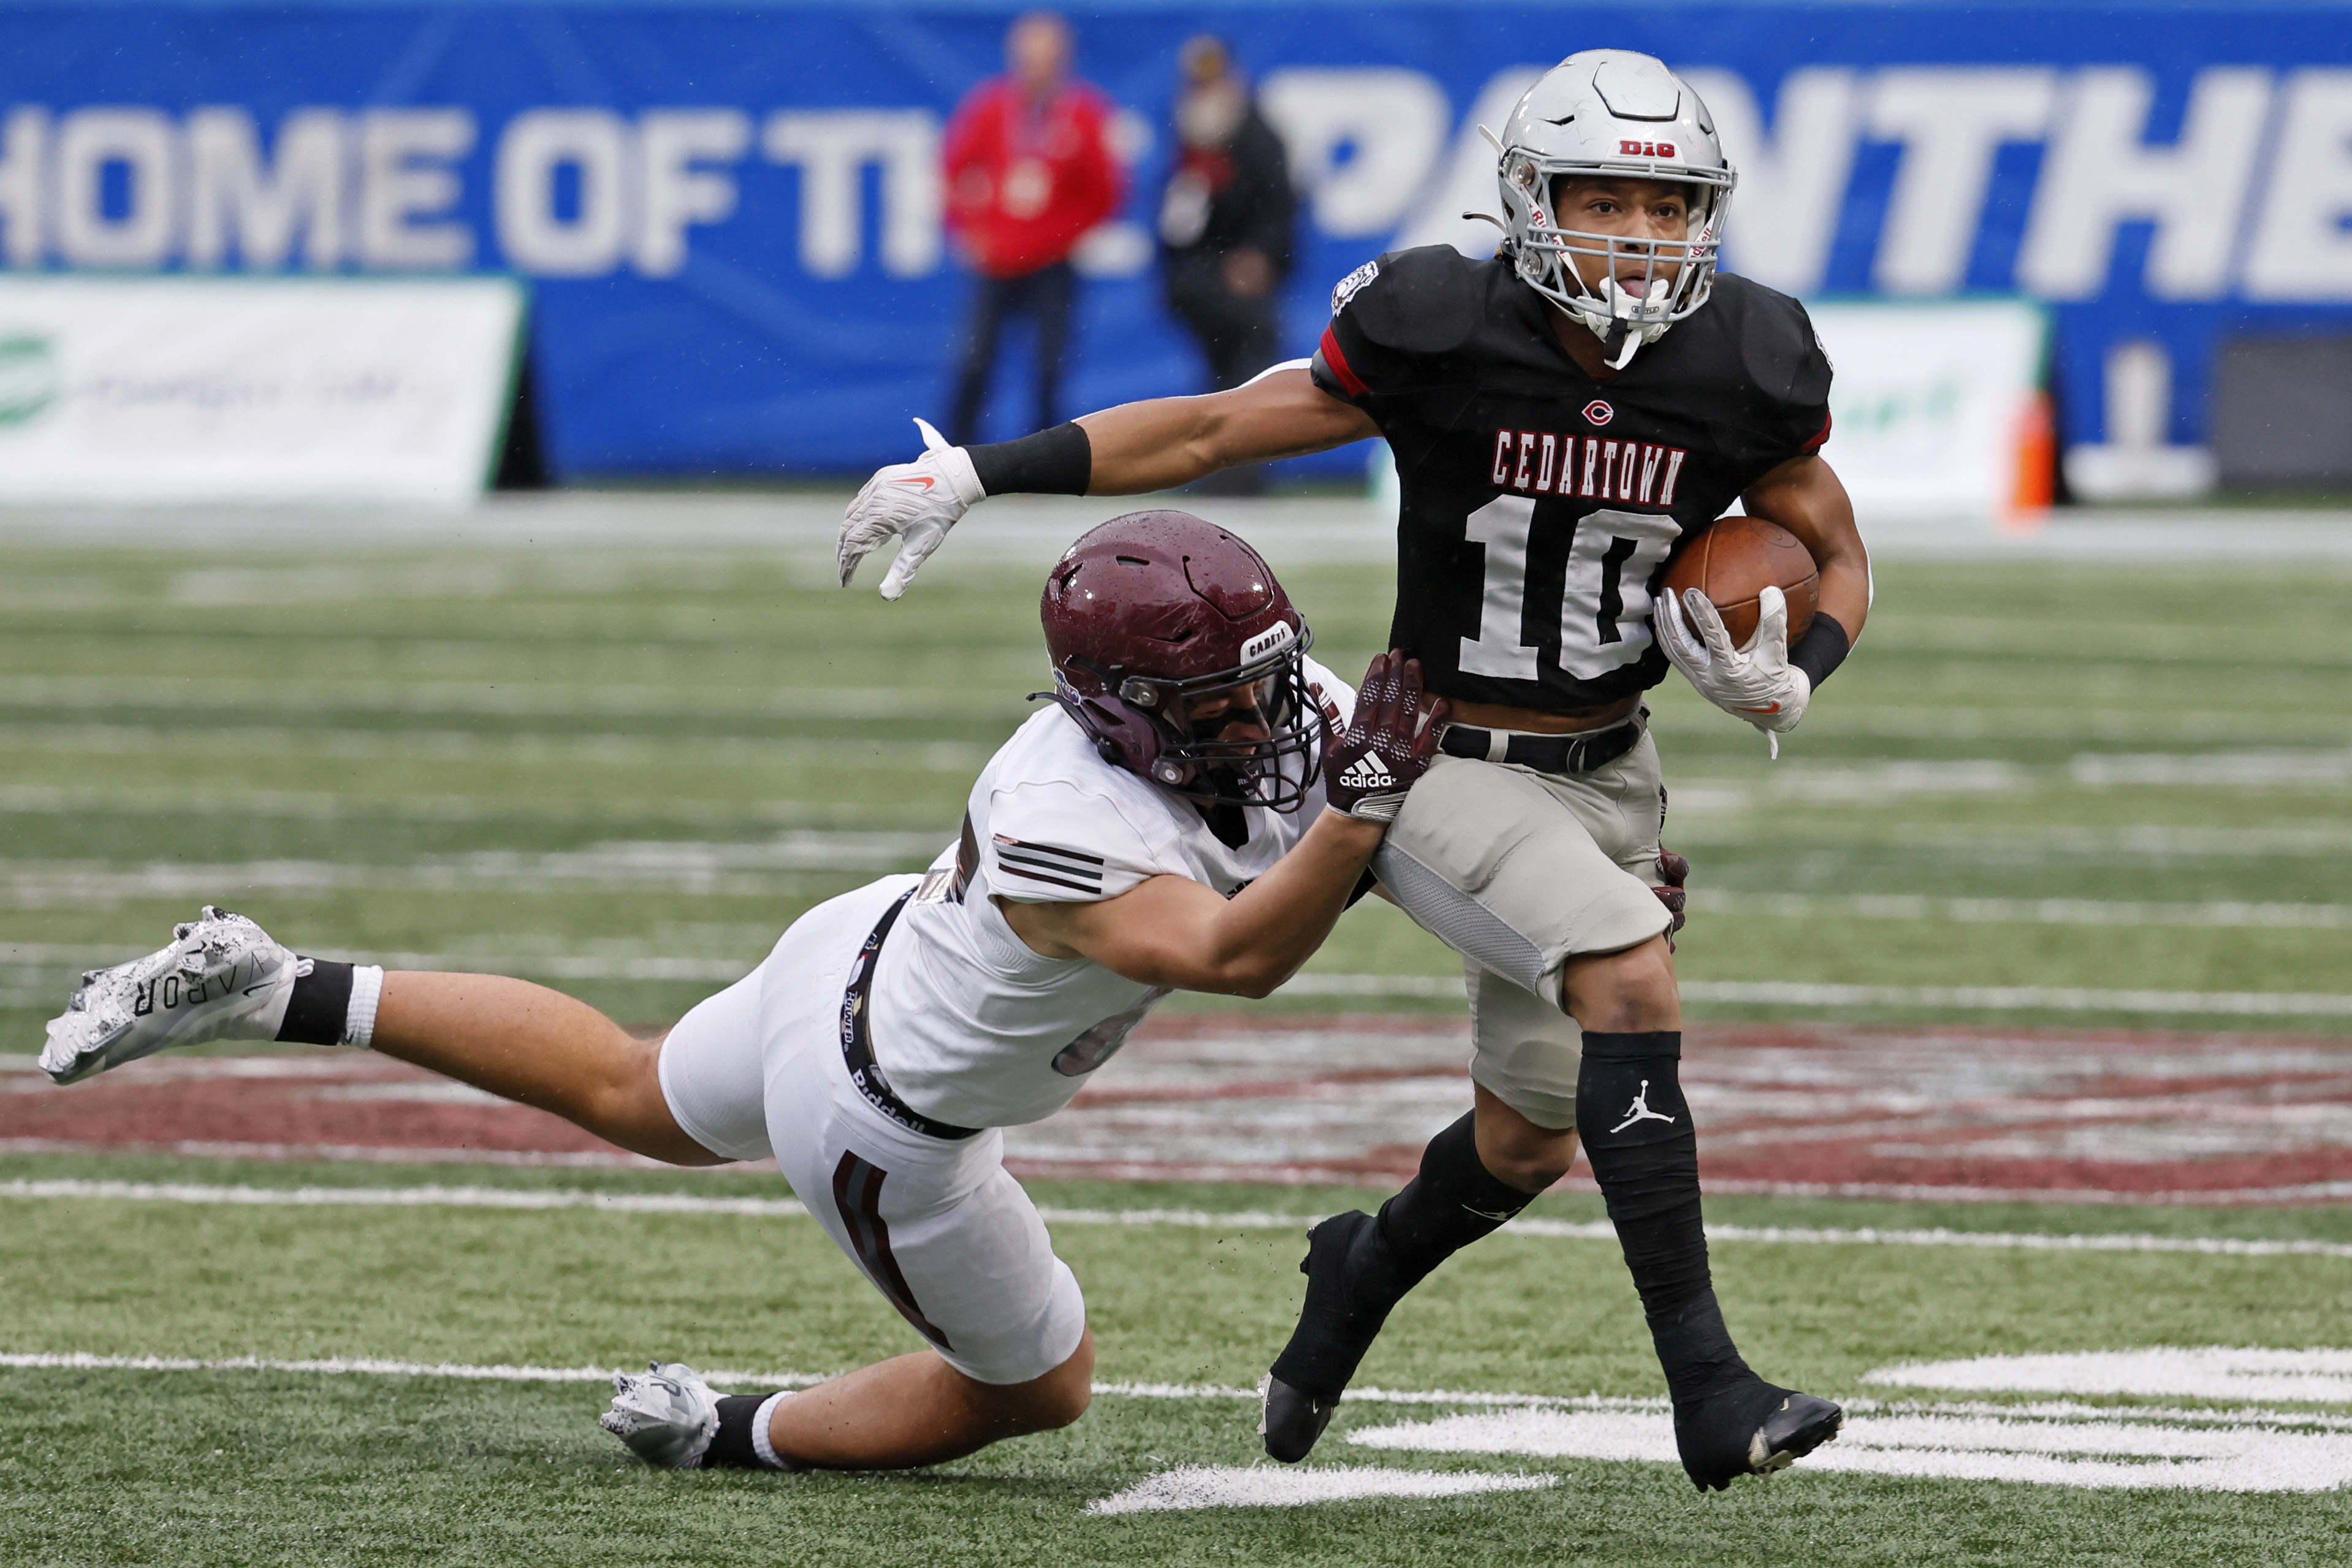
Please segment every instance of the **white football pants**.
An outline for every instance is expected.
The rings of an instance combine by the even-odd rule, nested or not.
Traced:
[[[890,877],[814,908],[793,924],[756,972],[693,1008],[668,1035],[658,1063],[663,1093],[681,1129],[712,1152],[738,1161],[774,1156],[795,1194],[869,1280],[949,1363],[980,1382],[1000,1385],[1027,1382],[1053,1370],[1076,1352],[1086,1325],[1085,1301],[1071,1269],[1057,1258],[1031,1198],[1002,1165],[1003,1134],[993,1128],[960,1142],[933,1139],[903,1128],[869,1106],[849,1081],[838,1031],[845,990],[857,952],[885,909],[919,878]]]

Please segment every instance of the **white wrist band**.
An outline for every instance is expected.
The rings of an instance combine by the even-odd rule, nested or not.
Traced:
[[[351,994],[341,1044],[367,1049],[371,1045],[384,975],[382,966],[358,965],[353,968]]]

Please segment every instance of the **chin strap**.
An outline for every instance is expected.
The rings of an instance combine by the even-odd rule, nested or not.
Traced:
[[[1622,371],[1646,340],[1631,330],[1628,322],[1620,320],[1613,322],[1602,341],[1604,361],[1613,370]]]
[[[1638,324],[1631,319],[1631,312],[1641,304],[1659,302],[1671,287],[1664,279],[1653,279],[1646,300],[1622,289],[1613,278],[1604,278],[1591,293],[1611,310],[1611,321],[1605,328],[1584,318],[1602,341],[1604,360],[1612,370],[1623,370],[1643,345],[1654,342],[1663,333],[1663,324]]]

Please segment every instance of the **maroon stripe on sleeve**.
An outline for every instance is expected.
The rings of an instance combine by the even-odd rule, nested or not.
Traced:
[[[1342,386],[1351,396],[1363,396],[1369,392],[1368,386],[1351,369],[1331,327],[1328,326],[1321,338],[1318,351],[1326,365]]]
[[[1819,432],[1801,447],[1801,453],[1808,455],[1817,453],[1830,437],[1832,420],[1830,415],[1825,411],[1824,422]]]

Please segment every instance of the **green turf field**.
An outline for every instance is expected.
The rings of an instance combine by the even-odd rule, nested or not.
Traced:
[[[593,1426],[600,1384],[276,1370],[142,1371],[0,1370],[0,1561],[31,1563],[2340,1563],[2352,1548],[2346,1492],[2241,1496],[1798,1471],[1702,1499],[1671,1465],[1370,1448],[1348,1435],[1475,1410],[1464,1401],[1345,1405],[1313,1464],[1549,1479],[1539,1492],[1087,1517],[1086,1508],[1181,1465],[1246,1467],[1257,1451],[1250,1401],[1106,1392],[1078,1426],[909,1477],[772,1477],[647,1471]],[[596,1366],[689,1352],[705,1365],[821,1373],[920,1345],[806,1220],[429,1208],[200,1206],[171,1202],[4,1199],[8,1342],[101,1355]],[[2002,1352],[2169,1344],[2342,1345],[2352,1332],[2352,1249],[2339,1256],[2207,1258],[1717,1241],[1717,1277],[1748,1356],[1778,1375],[1840,1396],[1937,1408],[1937,1398],[1860,1380],[1886,1363]],[[1360,1380],[1390,1390],[1649,1396],[1656,1378],[1633,1298],[1609,1242],[1507,1234],[1437,1276],[1399,1310]],[[1222,1228],[1211,1215],[1193,1226],[1055,1223],[1056,1243],[1086,1284],[1106,1383],[1248,1386],[1282,1340],[1296,1302],[1298,1228]],[[1977,1229],[2115,1230],[2111,1210],[1948,1210],[1729,1200],[1713,1205],[1717,1222],[1954,1224]],[[410,1174],[181,1161],[7,1161],[0,1179],[123,1176],[209,1184],[414,1184]],[[1043,1186],[1045,1205],[1271,1211],[1302,1216],[1372,1194],[1234,1188]],[[2352,1241],[2342,1210],[2130,1218],[2139,1230]],[[434,1182],[735,1195],[756,1188],[745,1176],[569,1178],[440,1170]],[[2108,1425],[2155,1405],[2226,1411],[2243,1401],[2100,1401]],[[1594,1205],[1548,1198],[1536,1215],[1591,1219]]]
[[[953,829],[969,780],[1044,679],[1033,610],[1043,563],[950,550],[901,605],[832,589],[823,558],[688,545],[657,550],[65,548],[0,542],[0,1053],[25,1054],[81,965],[150,949],[206,898],[228,901],[306,950],[507,968],[551,980],[631,1020],[667,1019],[757,959],[801,909],[883,871],[919,868]],[[1781,755],[1669,682],[1656,721],[1675,800],[1667,837],[1693,858],[1700,897],[1679,958],[1702,1017],[1951,1018],[2152,1026],[2352,1029],[2352,574],[2340,568],[1888,563],[1868,637]],[[2331,1563],[2352,1560],[2348,1494],[2105,1490],[1913,1476],[1800,1472],[1704,1500],[1668,1466],[1347,1443],[1347,1434],[1478,1409],[1449,1403],[1349,1407],[1317,1463],[1548,1478],[1546,1490],[1090,1517],[1084,1509],[1181,1465],[1245,1466],[1256,1449],[1246,1401],[1107,1393],[1081,1426],[914,1477],[778,1479],[649,1473],[593,1428],[595,1384],[315,1371],[145,1371],[0,1366],[0,1563]],[[0,1353],[614,1366],[659,1353],[747,1370],[834,1372],[915,1341],[805,1220],[598,1211],[201,1204],[0,1192]],[[1929,1247],[1818,1240],[1720,1244],[1717,1274],[1742,1346],[1768,1374],[1856,1400],[2032,1405],[2026,1393],[1935,1394],[1862,1379],[1904,1361],[2173,1345],[2352,1346],[2352,1257]],[[1092,1304],[1106,1381],[1232,1386],[1253,1383],[1287,1328],[1302,1221],[1369,1194],[1291,1189],[1050,1186],[1040,1201],[1066,1209],[1168,1206],[1293,1215],[1292,1226],[1055,1224]],[[1387,1388],[1642,1398],[1658,1392],[1629,1284],[1605,1240],[1499,1237],[1401,1308],[1363,1376]],[[2352,1240],[2346,1209],[2220,1213],[1719,1201],[1717,1223]],[[21,1156],[0,1160],[0,1179],[772,1194],[772,1179]],[[1456,972],[1448,953],[1370,902],[1312,964],[1323,986],[1261,1005],[1311,1008]],[[1284,566],[1328,663],[1352,675],[1385,627],[1383,569]],[[1794,1010],[1737,999],[1762,984],[2046,989],[2041,1005],[1983,1010],[1834,992]],[[2312,1442],[2352,1444],[2352,1401],[2290,1402]],[[2111,1426],[2120,1405],[2229,1411],[2261,1400],[2185,1396],[2090,1401]],[[2147,1010],[2148,991],[2210,993],[2215,1013]],[[1548,1198],[1538,1215],[1589,1221],[1591,1205]]]

